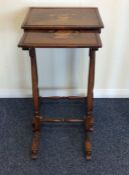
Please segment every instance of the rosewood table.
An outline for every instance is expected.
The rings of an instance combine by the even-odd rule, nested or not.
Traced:
[[[91,139],[89,136],[93,128],[93,89],[94,85],[95,65],[95,54],[98,49],[102,47],[100,36],[101,30],[103,28],[103,24],[97,8],[52,8],[30,7],[27,15],[22,25],[23,30],[24,28],[24,33],[18,45],[20,47],[24,50],[28,50],[29,52],[31,63],[32,85],[33,96],[34,110],[34,115],[32,124],[33,128],[33,132],[32,147],[31,149],[32,153],[32,159],[36,159],[39,148],[41,129],[41,124],[47,122],[83,122],[85,131],[85,144],[86,158],[87,160],[91,159],[91,154],[92,148]],[[38,79],[37,71],[36,58],[35,48],[89,48],[89,66],[88,87],[88,91],[86,101],[86,113],[84,119],[80,119],[70,118],[69,119],[49,118],[42,117],[40,114],[39,100]]]

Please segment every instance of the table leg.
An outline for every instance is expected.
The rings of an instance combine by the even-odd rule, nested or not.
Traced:
[[[95,51],[97,50],[93,49],[90,49],[89,54],[90,59],[89,62],[89,70],[88,85],[87,101],[87,109],[85,121],[85,129],[86,135],[85,142],[86,158],[87,160],[91,159],[91,155],[92,147],[90,136],[90,132],[93,131],[93,93],[94,81],[95,65]]]
[[[39,110],[39,98],[38,81],[37,68],[36,59],[35,48],[31,48],[30,47],[29,52],[31,63],[31,68],[32,84],[33,99],[34,109],[34,117],[32,122],[33,130],[34,134],[33,132],[32,147],[32,159],[36,159],[37,157],[37,153],[38,153],[40,137],[41,125],[41,118]]]

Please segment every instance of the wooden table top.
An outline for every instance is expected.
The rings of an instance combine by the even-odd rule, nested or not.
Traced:
[[[99,13],[98,8],[75,8],[77,7],[72,8],[68,7],[56,8],[50,8],[34,7],[30,7],[27,15],[22,25],[22,28],[25,29],[78,29],[95,30],[99,30],[104,27],[104,26]]]
[[[102,47],[101,41],[98,33],[88,33],[83,31],[81,32],[69,30],[61,31],[63,30],[57,30],[56,32],[50,31],[42,32],[44,31],[36,32],[25,32],[18,46],[23,48],[28,48],[32,47],[37,48],[98,48]]]

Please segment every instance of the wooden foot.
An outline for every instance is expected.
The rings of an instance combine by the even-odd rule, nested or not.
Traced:
[[[86,157],[87,160],[91,160],[92,148],[92,146],[91,141],[89,137],[89,133],[87,133],[85,141],[85,145]]]
[[[32,159],[37,159],[38,150],[39,150],[40,139],[41,125],[41,116],[35,116],[33,119],[32,123],[33,129],[34,134],[33,132],[32,145],[32,150],[31,148],[32,155]]]
[[[37,155],[39,150],[40,136],[40,132],[38,130],[36,133],[35,131],[33,136],[32,143],[32,152],[31,156],[33,160],[37,159]]]

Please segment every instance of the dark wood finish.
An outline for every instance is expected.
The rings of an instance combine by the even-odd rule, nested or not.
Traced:
[[[36,57],[35,48],[30,48],[29,51],[30,58],[31,60],[31,68],[32,82],[32,89],[33,95],[34,109],[34,115],[39,115],[39,97],[38,82],[37,68]]]
[[[39,148],[40,139],[41,131],[41,125],[42,121],[41,123],[42,119],[41,116],[34,116],[32,123],[33,131],[32,145],[31,152],[32,159],[36,159],[37,157],[38,152]]]
[[[59,99],[63,99],[76,100],[74,99],[78,100],[79,99],[86,100],[87,97],[83,96],[51,96],[47,97],[41,97],[44,99],[56,99],[54,100]]]
[[[87,130],[91,130],[92,132],[93,118],[92,120],[93,116],[92,118],[93,113],[92,115],[93,111],[93,93],[94,83],[95,67],[95,51],[97,50],[93,49],[90,49],[90,53],[89,54],[90,56],[89,69],[88,85],[87,101],[87,116],[86,114],[87,118],[86,116],[88,122],[86,123],[88,123],[88,127],[86,127]],[[92,119],[89,119],[90,118]]]
[[[85,136],[85,143],[83,144],[85,144],[86,158],[87,160],[91,160],[92,148],[91,137],[91,133],[89,132],[87,132]]]
[[[32,89],[33,95],[34,111],[34,116],[32,124],[33,128],[33,133],[34,131],[32,142],[32,159],[36,159],[37,157],[37,155],[39,147],[39,142],[41,126],[41,119],[39,109],[39,96],[38,83],[37,66],[36,61],[36,57],[35,48],[31,48],[30,47],[29,52],[31,63],[31,67],[32,83]]]
[[[93,89],[94,85],[95,63],[95,52],[102,46],[99,34],[104,26],[100,16],[97,8],[50,8],[34,7],[30,8],[27,16],[22,26],[24,33],[22,38],[20,41],[18,46],[25,50],[29,50],[31,61],[32,82],[32,86],[34,107],[34,116],[32,124],[33,128],[33,132],[32,147],[31,152],[32,150],[32,159],[36,159],[39,148],[41,129],[41,124],[50,122],[55,123],[55,122],[60,123],[60,122],[73,123],[83,122],[85,130],[85,143],[86,159],[89,160],[91,159],[92,148],[91,135],[91,131],[93,131]],[[89,56],[90,58],[89,65],[88,90],[87,97],[75,97],[71,96],[67,97],[46,97],[55,99],[64,98],[73,99],[78,98],[86,100],[87,108],[86,115],[83,119],[67,118],[46,118],[40,116],[38,84],[38,80],[36,60],[35,48],[90,48]]]
[[[89,7],[87,8],[81,8],[83,7],[78,8],[74,7],[75,8],[61,7],[56,8],[50,7],[41,8],[43,7],[32,7],[30,8],[29,9],[28,14],[23,23],[22,26],[23,29],[34,29],[32,30],[39,29],[82,29],[91,30],[99,32],[104,26],[99,13],[98,8]]]
[[[51,123],[77,123],[84,122],[84,120],[82,119],[68,118],[64,119],[66,118],[44,118],[41,120],[44,124],[45,122],[48,123],[50,122]]]
[[[27,48],[31,47],[36,48],[98,48],[102,47],[101,41],[99,35],[95,33],[90,33],[82,32],[67,30],[59,30],[56,32],[25,32],[18,46],[23,48]]]
[[[39,131],[35,131],[33,135],[32,141],[32,145],[31,150],[32,150],[31,154],[31,158],[34,160],[37,159],[37,155],[39,150],[40,138],[40,132]]]
[[[85,129],[86,135],[90,133],[87,132],[93,131],[93,93],[94,81],[95,65],[95,51],[97,50],[93,49],[90,49],[89,56],[90,56],[89,65],[89,70],[88,85],[87,103],[87,108],[85,122]],[[86,156],[88,160],[91,159],[91,144],[89,136],[87,140],[87,136],[86,138],[85,143],[86,152]]]

